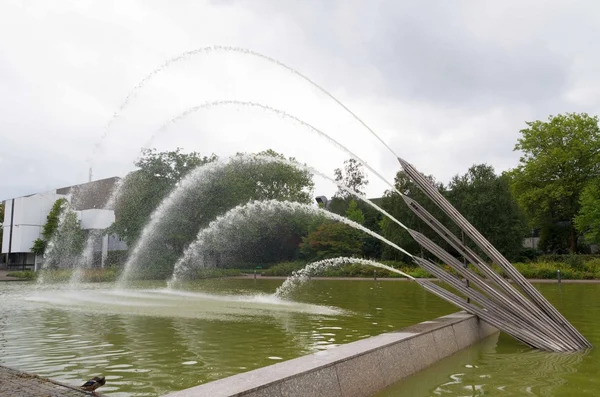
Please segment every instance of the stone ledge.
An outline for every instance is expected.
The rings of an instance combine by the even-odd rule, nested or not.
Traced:
[[[395,331],[347,344],[341,346],[243,373],[170,394],[167,397],[185,397],[200,396],[223,397],[260,397],[264,396],[281,397],[297,396],[302,397],[322,396],[367,397],[408,376],[423,369],[448,356],[498,331],[474,316],[464,312],[460,312],[427,321]]]
[[[50,397],[62,397],[91,396],[92,393],[83,391],[79,388],[46,378],[20,371],[0,364],[0,396],[41,397],[39,396]],[[95,395],[101,397],[101,394],[97,393]]]

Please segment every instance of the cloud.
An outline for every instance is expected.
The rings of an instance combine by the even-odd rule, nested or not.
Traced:
[[[515,166],[519,155],[512,151],[523,122],[566,111],[596,111],[600,84],[597,74],[600,59],[592,47],[599,37],[600,4],[582,1],[571,4],[555,1],[456,2],[330,1],[307,0],[302,2],[255,0],[183,1],[133,1],[5,2],[0,13],[0,199],[86,181],[89,158],[96,143],[101,143],[93,174],[98,178],[128,172],[142,145],[166,122],[191,107],[214,100],[242,100],[262,103],[288,112],[336,138],[391,180],[399,167],[392,154],[331,99],[295,75],[260,58],[225,52],[199,55],[174,64],[154,76],[135,96],[101,142],[104,126],[138,82],[166,60],[193,49],[215,44],[245,47],[270,56],[295,68],[332,93],[382,136],[392,149],[422,170],[444,181],[475,163],[488,162],[500,171]],[[181,146],[186,149],[222,155],[273,148],[331,174],[348,157],[308,129],[257,108],[227,106],[197,111],[156,136],[152,143],[161,150]],[[387,186],[371,175],[370,195],[380,195]],[[327,183],[318,183],[318,193],[332,194],[335,189]]]

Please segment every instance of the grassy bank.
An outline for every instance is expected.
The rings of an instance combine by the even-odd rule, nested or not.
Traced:
[[[600,258],[590,258],[585,260],[574,259],[569,262],[550,262],[544,261],[525,263],[514,263],[515,268],[524,275],[527,279],[557,279],[559,269],[561,279],[570,280],[583,280],[600,279]],[[325,270],[315,275],[326,277],[373,277],[373,267],[355,264],[351,264]],[[299,270],[306,266],[307,262],[285,262],[273,266],[261,272],[265,276],[289,276],[295,271]],[[410,265],[400,262],[383,261],[382,263],[407,273],[416,278],[428,278],[433,276],[415,265]],[[399,274],[382,269],[377,268],[377,277],[404,277]],[[498,272],[506,277],[502,271]]]
[[[55,270],[43,270],[38,272],[28,271],[21,271],[11,272],[6,275],[9,277],[13,277],[25,280],[35,280],[40,277],[43,277],[45,281],[57,283],[69,282],[73,274],[73,269],[57,269]],[[120,274],[120,268],[112,267],[100,268],[86,269],[82,270],[81,281],[86,282],[113,282],[117,280]],[[190,279],[204,279],[237,276],[243,273],[237,269],[219,269],[213,268],[211,269],[198,269],[194,274],[190,275]]]
[[[523,263],[514,263],[515,268],[529,279],[557,279],[559,269],[562,280],[600,280],[600,258],[596,257],[575,256],[563,261],[542,261]],[[198,269],[194,274],[188,275],[189,279],[204,279],[236,276],[245,273],[252,273],[256,270],[264,276],[289,276],[295,271],[302,269],[307,265],[306,261],[277,263],[266,269],[260,269],[248,268],[247,264],[245,269],[223,269],[219,268],[205,269]],[[356,264],[351,264],[325,270],[315,275],[326,277],[373,277],[375,269],[378,278],[403,278],[400,274],[383,269]],[[45,280],[52,282],[66,282],[70,280],[72,275],[72,269],[61,269],[59,270],[47,270],[40,272],[27,271],[9,272],[7,276],[27,280],[34,280],[44,274]],[[116,280],[119,276],[121,268],[112,267],[83,270],[81,279],[85,282],[111,282]],[[391,261],[381,261],[386,265],[402,271],[416,278],[429,278],[433,276],[415,265]],[[165,277],[153,277],[149,279],[165,279]],[[498,272],[506,277],[502,271]],[[451,270],[446,265],[446,270]]]
[[[404,278],[404,276],[394,272],[379,268],[356,264],[350,264],[342,266],[328,269],[313,275],[328,277],[373,277],[375,269],[377,277],[396,278]],[[299,261],[297,262],[286,262],[275,265],[261,272],[262,276],[290,276],[293,272],[304,268],[308,263]],[[429,278],[433,276],[415,265],[408,265],[402,262],[382,261],[381,263],[407,273],[416,278]]]

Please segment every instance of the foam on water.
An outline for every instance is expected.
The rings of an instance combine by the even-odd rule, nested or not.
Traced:
[[[85,311],[91,313],[111,313],[168,317],[208,318],[223,319],[238,316],[277,316],[281,313],[299,313],[319,315],[343,315],[344,311],[336,308],[304,303],[285,301],[276,296],[263,293],[241,295],[223,294],[216,294],[201,292],[163,289],[118,290],[94,288],[77,290],[69,289],[58,290],[54,289],[42,289],[22,298],[26,302],[33,302],[57,309],[76,311]]]

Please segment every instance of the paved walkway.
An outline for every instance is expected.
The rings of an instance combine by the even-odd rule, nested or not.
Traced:
[[[20,279],[13,277],[9,277],[5,276],[9,273],[7,270],[0,270],[0,281],[17,281]]]
[[[0,396],[5,397],[74,397],[91,396],[91,393],[82,391],[75,388],[52,381],[48,379],[25,373],[2,366],[0,366]]]

